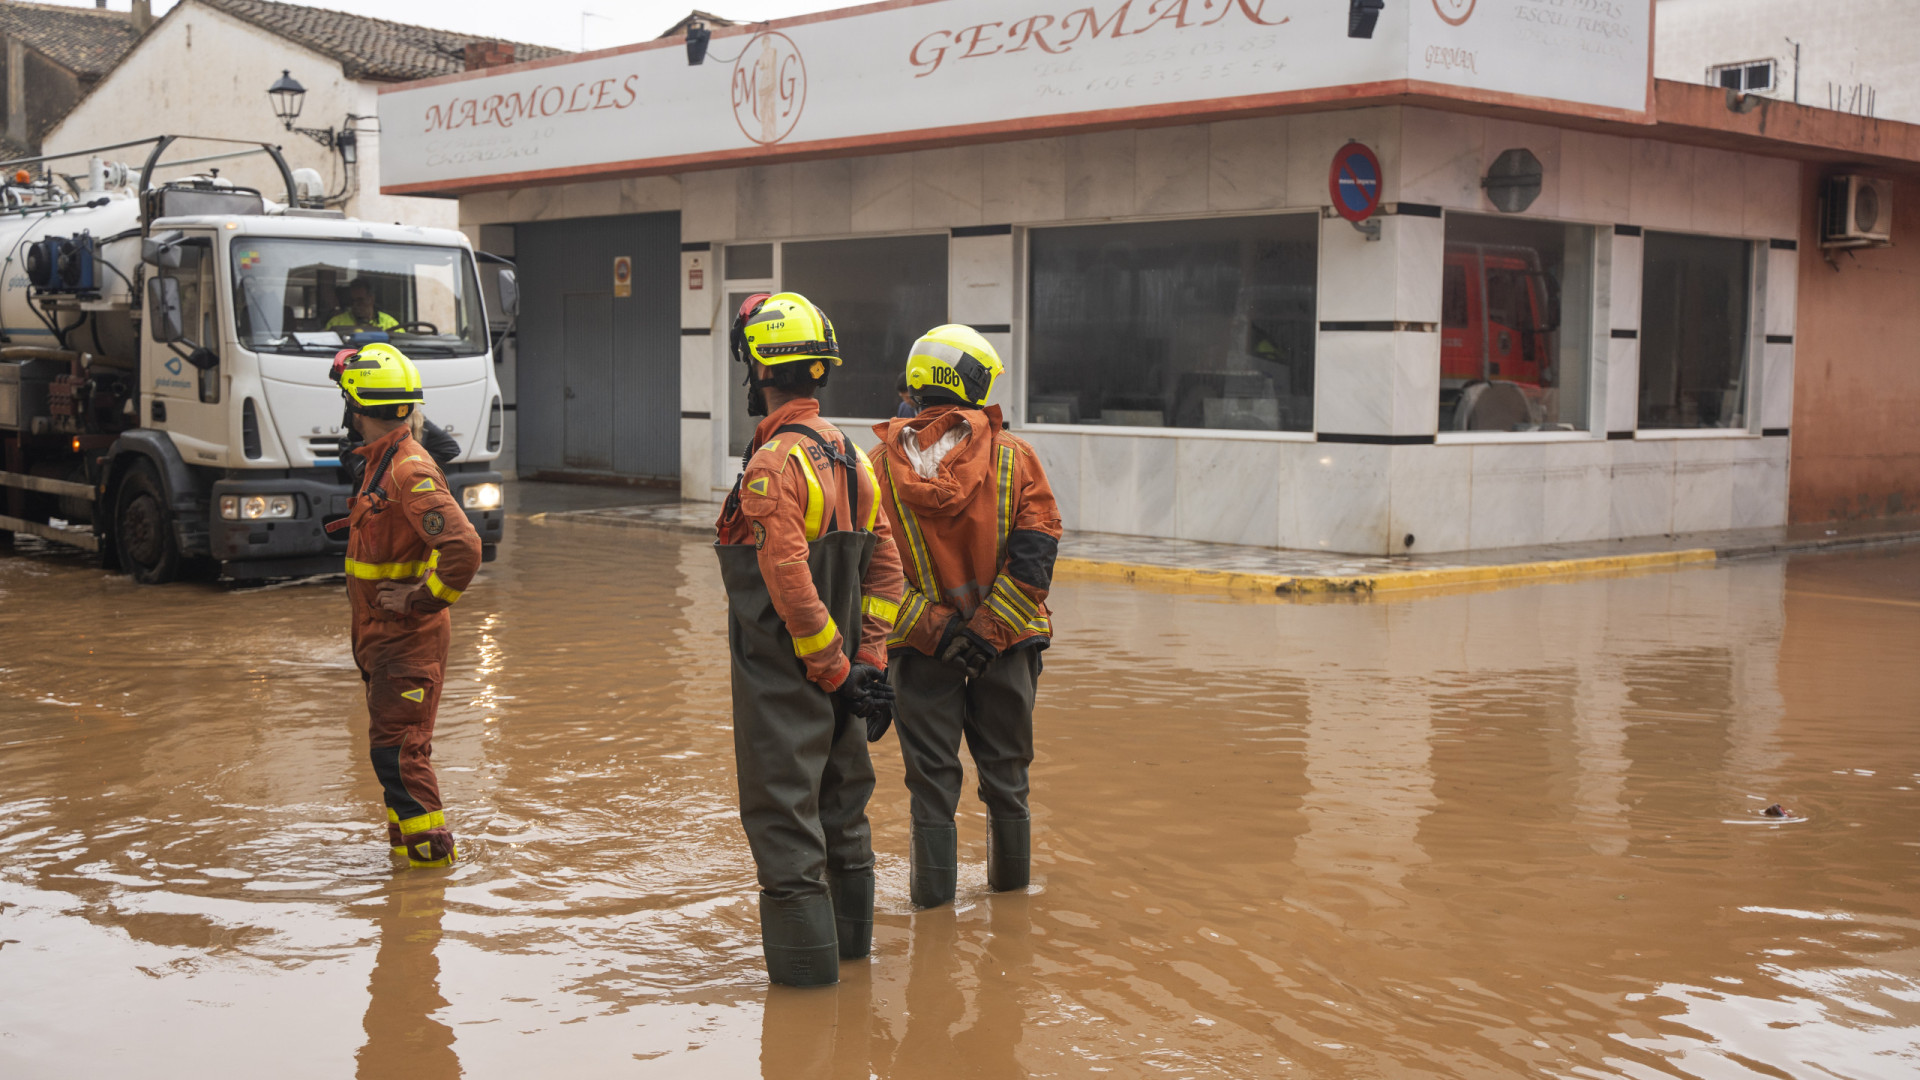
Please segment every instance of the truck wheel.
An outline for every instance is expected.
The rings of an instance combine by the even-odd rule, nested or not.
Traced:
[[[121,569],[142,584],[165,584],[178,577],[181,560],[172,520],[161,482],[150,464],[141,460],[133,465],[121,483],[115,503],[114,530]]]

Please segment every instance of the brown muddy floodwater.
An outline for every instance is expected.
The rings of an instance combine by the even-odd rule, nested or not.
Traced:
[[[461,604],[435,756],[466,862],[449,872],[391,870],[338,581],[244,590],[190,585],[146,589],[25,541],[0,567],[0,1069],[3,1077],[882,1077],[1914,1077],[1920,1065],[1920,551],[1890,550],[1381,602],[1279,603],[1062,582],[1037,721],[1035,884],[1030,895],[986,894],[979,806],[965,807],[961,902],[916,915],[906,899],[907,797],[893,736],[877,747],[880,902],[875,954],[831,990],[771,990],[762,982],[750,860],[735,816],[721,594],[707,545],[666,533],[515,521],[507,545]],[[1760,817],[1776,801],[1804,819]]]

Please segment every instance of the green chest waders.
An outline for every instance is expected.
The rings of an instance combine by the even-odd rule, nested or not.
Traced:
[[[788,985],[818,985],[838,981],[838,956],[863,957],[870,946],[873,894],[871,833],[865,809],[875,784],[862,721],[849,716],[842,701],[809,681],[789,631],[775,609],[752,545],[715,545],[728,598],[735,751],[742,821],[758,870],[763,948],[770,979]],[[816,590],[841,633],[850,661],[859,646],[863,581],[877,541],[871,532],[833,529],[809,544],[809,570]]]

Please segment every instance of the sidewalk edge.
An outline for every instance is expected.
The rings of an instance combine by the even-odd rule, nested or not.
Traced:
[[[1278,595],[1321,593],[1370,593],[1578,576],[1601,573],[1711,563],[1719,557],[1713,548],[1694,549],[1480,566],[1451,567],[1351,576],[1278,575],[1126,563],[1063,557],[1056,562],[1055,575],[1080,580],[1099,580]]]

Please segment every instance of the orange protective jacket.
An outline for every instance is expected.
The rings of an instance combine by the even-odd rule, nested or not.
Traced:
[[[818,399],[798,398],[777,409],[757,426],[739,489],[739,512],[724,511],[716,529],[720,544],[755,544],[759,567],[775,609],[786,626],[811,681],[830,692],[840,687],[850,669],[841,632],[818,595],[808,567],[809,545],[832,528],[869,530],[876,535],[876,545],[863,582],[862,622],[856,659],[883,670],[886,665],[886,639],[897,613],[903,587],[900,559],[886,517],[878,513],[875,477],[866,455],[832,425],[819,417]],[[853,451],[857,461],[857,520],[844,479],[845,473],[815,440],[795,432],[777,433],[782,426],[804,426]]]
[[[444,663],[450,641],[450,606],[459,599],[479,568],[483,551],[477,533],[449,491],[442,471],[404,426],[355,451],[367,460],[361,488],[351,501],[348,549],[345,566],[352,613],[352,642],[356,663],[367,673],[400,659]],[[430,595],[417,600],[411,613],[397,618],[380,609],[374,599],[382,581],[415,584],[424,580]]]
[[[1044,648],[1052,633],[1047,597],[1062,528],[1057,505],[1039,458],[1028,444],[1005,431],[999,407],[933,406],[913,418],[896,418],[873,428],[882,441],[873,455],[882,490],[882,505],[903,550],[907,589],[888,645],[935,655],[948,622],[958,613],[967,626],[1001,651],[1034,639]],[[941,460],[931,480],[919,475],[902,447],[909,438],[924,450],[961,422],[970,433]]]

